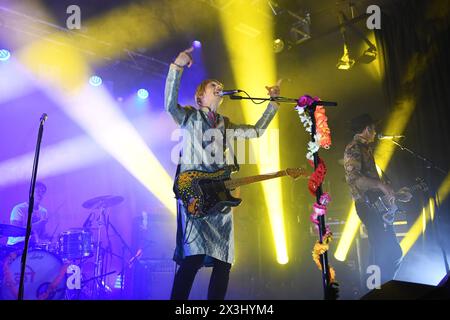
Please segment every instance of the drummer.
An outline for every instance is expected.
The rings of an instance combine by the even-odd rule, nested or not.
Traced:
[[[48,219],[48,214],[47,209],[41,206],[40,204],[43,199],[47,189],[46,185],[41,182],[36,182],[35,186],[34,201],[34,206],[32,216],[32,236],[30,239],[30,243],[38,243],[46,238],[45,230]],[[26,227],[27,224],[28,210],[29,205],[27,201],[19,204],[17,204],[12,210],[10,217],[10,224],[20,227]],[[26,238],[22,236],[20,237],[8,237],[7,246],[22,247]]]

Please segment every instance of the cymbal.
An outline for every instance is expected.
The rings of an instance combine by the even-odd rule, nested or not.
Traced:
[[[16,237],[25,236],[26,232],[26,228],[16,226],[12,225],[4,224],[0,224],[0,236],[9,236]]]
[[[82,206],[87,209],[94,209],[111,207],[121,203],[124,199],[124,198],[120,196],[104,195],[106,196],[101,196],[94,198],[88,200],[83,203]]]

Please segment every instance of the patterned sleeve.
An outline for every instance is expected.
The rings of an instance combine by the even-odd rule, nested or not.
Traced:
[[[228,122],[227,129],[231,129],[235,130],[233,137],[236,138],[243,138],[248,139],[260,137],[265,131],[276,114],[278,110],[278,104],[270,102],[262,115],[255,125],[239,124],[240,125],[229,122],[228,118],[225,120]]]
[[[350,144],[346,149],[344,155],[344,166],[346,179],[347,183],[352,185],[356,185],[356,180],[362,176],[361,171],[362,163],[362,159],[361,150],[357,144]]]
[[[178,125],[182,125],[188,117],[192,108],[185,108],[178,104],[178,94],[179,88],[182,72],[182,70],[178,70],[171,65],[166,79],[165,90],[165,110],[172,116],[174,120]]]

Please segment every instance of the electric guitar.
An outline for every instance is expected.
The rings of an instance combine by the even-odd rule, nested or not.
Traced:
[[[284,176],[288,175],[295,179],[305,175],[305,170],[301,168],[296,168],[288,169],[272,173],[234,179],[230,178],[232,171],[232,166],[213,172],[206,172],[195,170],[186,171],[179,174],[175,179],[174,192],[177,198],[181,199],[187,211],[188,216],[196,218],[201,218],[213,212],[221,212],[227,207],[237,207],[243,200],[231,195],[230,191],[235,189],[240,186]]]
[[[365,193],[366,203],[379,213],[386,224],[391,225],[394,223],[396,214],[399,210],[397,202],[401,202],[405,203],[410,201],[412,197],[412,192],[419,190],[426,191],[428,190],[428,187],[424,181],[420,178],[416,178],[417,184],[410,187],[404,187],[398,190],[395,194],[395,202],[389,202],[389,197],[385,195],[380,191],[370,190]]]

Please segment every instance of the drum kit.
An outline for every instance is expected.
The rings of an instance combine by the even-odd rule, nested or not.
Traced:
[[[111,290],[106,283],[106,277],[117,271],[107,271],[109,260],[114,255],[124,260],[123,256],[119,256],[112,253],[109,237],[109,227],[113,230],[122,242],[125,248],[130,249],[109,220],[107,209],[122,203],[124,197],[107,195],[87,200],[82,204],[83,208],[92,210],[81,228],[72,228],[60,233],[56,242],[48,241],[39,242],[29,246],[24,277],[24,300],[38,300],[42,299],[55,300],[61,299],[76,300],[83,300],[106,299]],[[21,242],[22,247],[17,245],[0,247],[0,300],[15,300],[18,296],[18,289],[21,273],[21,257],[23,253],[23,242]],[[27,229],[13,225],[0,224],[0,237],[24,237]],[[80,270],[79,287],[68,287],[68,279],[71,275],[70,270]],[[102,239],[106,239],[106,247],[103,243]]]

